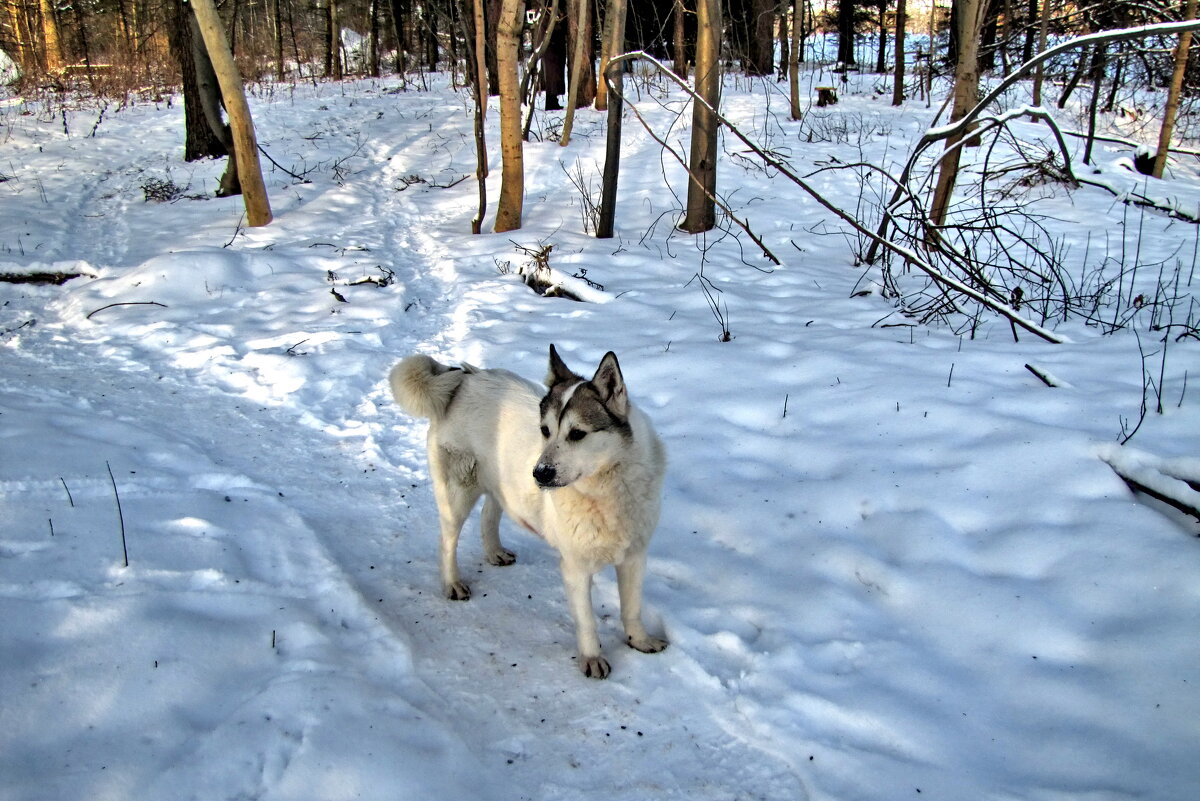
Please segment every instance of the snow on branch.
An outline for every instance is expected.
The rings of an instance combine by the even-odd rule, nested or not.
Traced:
[[[1113,445],[1099,455],[1131,489],[1146,495],[1200,520],[1200,459],[1189,458],[1163,459],[1129,447]]]

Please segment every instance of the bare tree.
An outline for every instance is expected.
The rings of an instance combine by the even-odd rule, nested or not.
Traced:
[[[720,0],[697,0],[696,81],[696,92],[706,103],[693,102],[693,116],[689,164],[689,179],[686,214],[679,228],[692,233],[700,233],[715,228],[715,200],[718,121],[713,111],[719,107],[721,80],[720,49],[722,17]]]
[[[600,85],[605,87],[607,119],[606,155],[602,178],[601,201],[596,238],[612,238],[614,231],[616,195],[619,171],[619,163],[623,106],[622,93],[622,74],[625,68],[623,64],[607,65],[602,73]],[[626,0],[611,0],[606,25],[609,42],[605,45],[609,61],[623,50],[626,30]],[[610,101],[608,97],[610,87],[614,96]]]
[[[572,0],[568,15],[568,26],[570,37],[570,80],[568,90],[567,104],[562,131],[559,142],[561,146],[567,146],[570,141],[577,104],[584,105],[579,103],[579,94],[585,71],[591,77],[590,59],[586,69],[584,64],[588,43],[585,35],[590,32],[590,5],[587,0]]]
[[[1158,147],[1152,170],[1153,177],[1161,179],[1164,171],[1183,86],[1192,36],[1191,29],[1182,33],[1176,50],[1174,70],[1168,94],[1168,98],[1164,113],[1164,117],[1158,140]],[[1187,0],[1184,20],[1194,20],[1197,15],[1197,0]]]
[[[604,34],[601,40],[600,66],[599,73],[601,77],[597,85],[595,104],[596,110],[606,110],[608,101],[606,81],[604,79],[609,61],[625,49],[625,32],[626,0],[608,0],[604,21]],[[615,24],[619,17],[619,25]]]
[[[803,19],[804,19],[806,0],[792,0],[792,23],[788,70],[790,95],[791,120],[800,120],[802,116],[800,101],[799,68],[803,46],[802,33],[804,29]]]
[[[503,0],[496,37],[498,78],[500,91],[500,114],[502,171],[501,186],[494,229],[497,233],[519,229],[521,225],[524,192],[523,145],[521,134],[521,101],[518,77],[518,66],[524,11],[524,0]]]
[[[225,31],[212,0],[191,0],[204,42],[221,88],[232,131],[235,157],[249,226],[262,226],[271,222],[272,215],[258,156],[258,147],[250,111],[245,95],[241,77],[229,46]]]
[[[897,0],[894,41],[895,49],[895,60],[893,94],[892,101],[892,106],[900,106],[903,102],[905,94],[904,87],[906,67],[904,50],[907,19],[906,0]]]
[[[687,47],[685,33],[685,18],[686,12],[684,0],[674,0],[673,5],[673,70],[679,78],[686,80],[688,76],[688,68]]]
[[[487,95],[485,18],[483,0],[473,0],[473,39],[468,41],[468,53],[472,58],[469,70],[475,106],[474,123],[474,132],[477,158],[476,173],[478,189],[478,207],[476,216],[472,220],[472,234],[481,234],[483,219],[486,213],[487,201],[486,180],[489,173],[489,168],[484,125],[487,106]]]
[[[62,61],[57,22],[55,17],[53,3],[49,0],[40,0],[39,5],[43,38],[45,61],[45,69],[52,74],[60,71],[62,67]]]
[[[958,54],[955,77],[951,123],[957,122],[976,106],[978,99],[979,72],[978,55],[979,34],[982,28],[985,4],[983,0],[959,0],[957,17],[958,33]],[[944,222],[957,177],[961,153],[962,132],[947,139],[930,211],[930,220],[934,226],[941,226]]]

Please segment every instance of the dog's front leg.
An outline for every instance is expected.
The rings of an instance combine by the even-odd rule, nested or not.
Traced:
[[[591,599],[592,579],[593,573],[589,568],[564,558],[560,564],[568,603],[576,629],[579,666],[584,675],[591,678],[604,679],[609,675],[610,669],[609,663],[600,655],[600,646]]]
[[[644,653],[656,653],[666,648],[668,644],[666,640],[650,636],[645,629],[641,618],[642,590],[646,560],[646,552],[642,550],[627,555],[623,561],[616,565],[622,622],[626,633],[626,641],[629,646]]]

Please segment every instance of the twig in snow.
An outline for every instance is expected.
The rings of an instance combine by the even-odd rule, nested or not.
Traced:
[[[60,476],[60,482],[64,488],[68,498],[70,505],[72,508],[75,506],[72,495],[64,479]]]
[[[85,319],[91,319],[95,314],[108,309],[121,306],[128,306],[143,305],[156,306],[164,308],[169,308],[164,304],[152,301],[144,302],[119,302],[106,305],[95,310],[88,314]]]
[[[124,560],[124,567],[129,567],[129,562],[126,539],[126,534],[121,503],[115,480],[109,463],[106,459],[106,466],[112,485],[118,513]]]

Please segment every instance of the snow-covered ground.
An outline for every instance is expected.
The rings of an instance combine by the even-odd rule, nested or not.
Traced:
[[[1147,373],[1162,390],[1164,414],[1151,412],[1128,447],[1178,460],[1200,455],[1200,357],[1194,337],[1172,342],[1164,362],[1157,337],[1064,324],[1065,346],[1012,338],[1008,324],[987,324],[974,340],[905,322],[866,280],[836,220],[796,189],[732,156],[720,166],[721,188],[785,264],[767,272],[747,240],[672,232],[680,170],[629,120],[615,240],[586,237],[575,170],[598,189],[604,116],[581,111],[570,148],[543,139],[527,145],[525,228],[472,237],[474,155],[468,102],[434,75],[432,92],[397,92],[395,80],[260,89],[252,101],[261,144],[298,180],[264,160],[276,221],[262,229],[239,228],[240,199],[208,199],[223,163],[183,164],[179,104],[59,110],[8,101],[0,112],[0,272],[83,272],[63,287],[0,284],[0,797],[7,799],[690,799],[1130,799],[1193,800],[1200,782],[1200,548],[1195,521],[1132,494],[1102,458],[1138,419]],[[621,646],[614,577],[600,576],[596,596],[612,678],[596,683],[578,673],[554,552],[507,522],[501,531],[520,559],[508,569],[486,567],[477,539],[465,536],[461,555],[476,592],[469,604],[444,601],[437,585],[434,501],[426,479],[422,425],[397,412],[384,386],[390,364],[413,350],[541,377],[550,342],[582,373],[615,349],[636,400],[653,416],[672,458],[646,585],[649,627],[672,640],[666,652],[646,656]],[[885,132],[809,143],[761,100],[762,85],[728,79],[725,108],[805,172],[835,160],[900,159],[934,114],[921,101],[894,111],[866,76],[823,123]],[[1177,260],[1188,276],[1196,229],[1147,211],[1135,216],[1099,188],[1059,189],[1043,202],[1077,258],[1089,236],[1117,238],[1148,265]],[[514,274],[547,244],[552,267],[586,289],[587,303],[537,297]],[[861,188],[847,173],[822,173],[819,188],[850,209]],[[1160,189],[1172,202],[1198,194],[1195,177],[1179,172]],[[725,343],[696,275],[702,268],[733,335]],[[144,186],[184,189],[172,203],[145,202]],[[665,130],[673,119],[645,93],[643,110]],[[498,197],[497,115],[492,111],[492,198]],[[1024,367],[1030,362],[1064,385],[1050,389]]]

